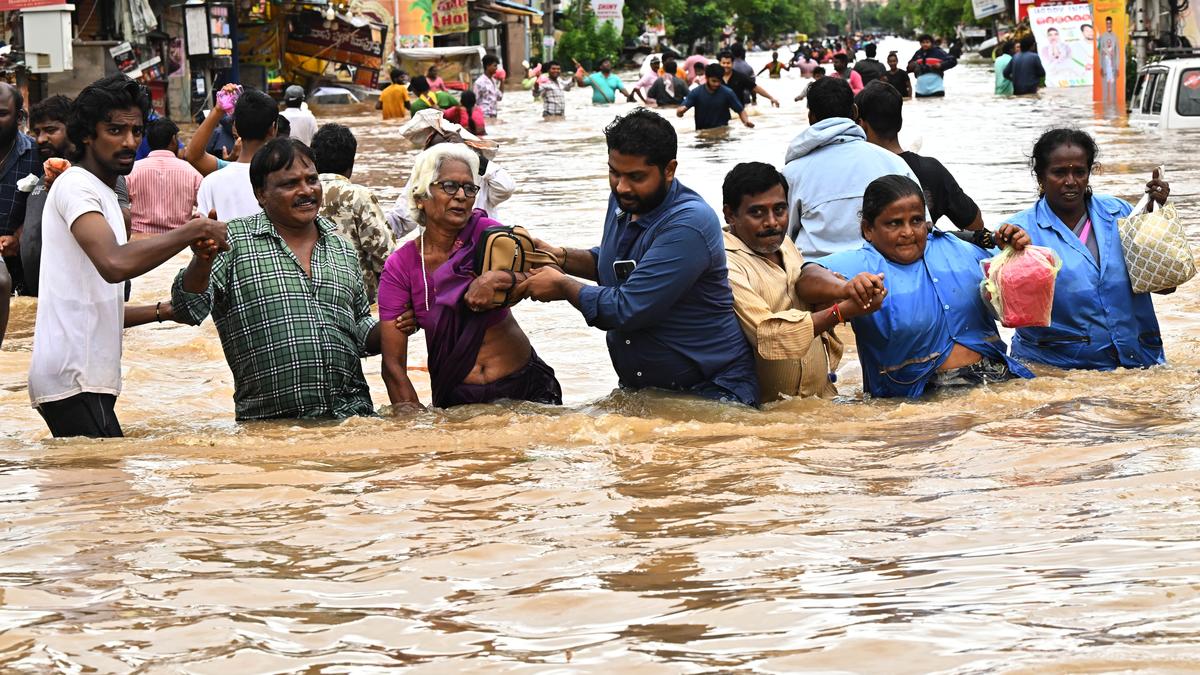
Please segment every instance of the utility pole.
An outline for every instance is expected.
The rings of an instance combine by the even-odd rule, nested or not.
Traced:
[[[554,43],[555,38],[554,15],[556,0],[544,0],[543,29],[543,63],[553,60],[553,56],[556,45]]]

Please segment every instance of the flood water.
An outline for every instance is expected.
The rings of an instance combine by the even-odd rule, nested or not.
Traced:
[[[28,401],[26,382],[35,303],[16,298],[0,369],[0,670],[34,672],[368,672],[401,666],[440,672],[546,669],[636,672],[761,671],[968,672],[1196,671],[1200,666],[1200,425],[1197,419],[1200,306],[1196,282],[1156,300],[1170,365],[1146,371],[1106,373],[1039,371],[1040,377],[913,402],[863,401],[856,359],[843,362],[840,401],[786,401],[758,411],[673,396],[619,393],[602,339],[569,305],[522,304],[515,313],[537,350],[559,373],[567,406],[497,405],[337,423],[233,423],[232,380],[213,326],[152,325],[127,331],[119,415],[128,439],[53,441]],[[947,99],[907,103],[903,142],[945,162],[993,225],[1036,199],[1025,157],[1037,135],[1050,125],[1075,124],[1096,134],[1102,149],[1095,189],[1135,199],[1154,165],[1165,164],[1175,198],[1195,234],[1200,223],[1199,136],[1148,132],[1096,117],[1087,91],[1052,91],[1038,99],[998,100],[988,66],[968,63],[947,74]],[[569,94],[567,122],[546,124],[526,91],[510,91],[492,133],[521,191],[498,214],[555,243],[586,247],[598,242],[608,190],[602,128],[619,109],[591,107],[586,91]],[[753,131],[736,124],[725,136],[697,138],[690,116],[673,120],[680,133],[679,179],[719,206],[721,179],[734,162],[754,159],[781,164],[786,143],[807,124],[805,107],[792,101],[804,80],[762,81],[785,104],[757,111]],[[390,202],[407,176],[412,152],[371,113],[336,112],[359,136],[357,177]],[[135,303],[164,299],[181,256],[133,284]],[[376,358],[365,364],[377,406],[387,402]],[[424,342],[415,340],[409,363],[425,364]],[[428,401],[428,379],[418,372],[417,389]]]

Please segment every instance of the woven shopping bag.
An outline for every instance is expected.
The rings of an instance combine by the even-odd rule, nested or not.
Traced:
[[[1127,218],[1118,219],[1118,228],[1129,278],[1134,294],[1158,291],[1177,287],[1194,277],[1197,271],[1193,254],[1187,239],[1183,224],[1177,215],[1174,204],[1167,204],[1148,214],[1145,210],[1150,197],[1144,196]]]

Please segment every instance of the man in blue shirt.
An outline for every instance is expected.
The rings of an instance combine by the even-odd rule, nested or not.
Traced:
[[[1011,81],[1014,95],[1023,95],[1036,94],[1039,87],[1046,74],[1039,55],[1036,52],[1036,42],[1032,35],[1026,35],[1020,42],[1021,51],[1013,57],[1002,72],[1003,77]]]
[[[17,182],[29,175],[42,176],[43,168],[37,146],[31,138],[20,131],[20,124],[25,116],[24,99],[19,89],[9,83],[0,83],[0,255],[4,258],[15,288],[21,294],[25,294],[24,275],[19,256],[19,243],[16,231],[18,224],[10,222],[13,211],[23,214],[28,193],[18,190]]]
[[[719,64],[713,63],[707,65],[705,69],[706,83],[691,90],[677,110],[677,115],[682,118],[689,108],[695,108],[695,125],[696,131],[727,126],[731,118],[730,111],[736,112],[744,125],[751,129],[755,125],[750,121],[743,105],[734,92],[723,83],[723,67]]]
[[[535,268],[526,284],[528,295],[538,301],[567,300],[581,312],[588,324],[607,331],[608,349],[622,388],[658,388],[751,405],[758,404],[758,387],[753,356],[734,314],[722,230],[716,214],[699,195],[675,180],[677,136],[669,121],[641,107],[606,127],[611,194],[600,247],[589,250],[558,248],[537,241],[538,247],[557,253],[563,267]],[[593,287],[563,274],[599,282]]]

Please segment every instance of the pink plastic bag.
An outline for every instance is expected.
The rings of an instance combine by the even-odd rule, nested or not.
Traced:
[[[1052,249],[1036,246],[1028,246],[1019,252],[1008,246],[997,256],[981,263],[986,278],[981,285],[982,298],[992,307],[1003,326],[1011,328],[1050,326],[1056,276],[1061,266],[1061,261]]]

